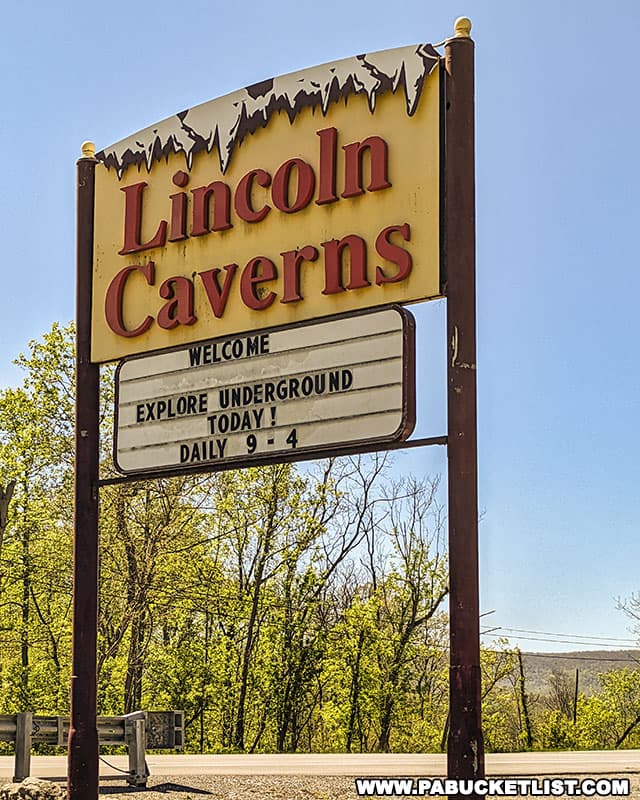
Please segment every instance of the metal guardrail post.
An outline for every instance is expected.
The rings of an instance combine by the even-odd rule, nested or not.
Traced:
[[[32,733],[33,715],[31,711],[16,714],[16,730],[15,751],[14,782],[20,782],[29,776],[30,772],[31,745]]]
[[[65,721],[65,717],[57,716],[56,721],[57,746],[64,746],[67,740],[68,734],[65,730],[64,725]]]
[[[125,741],[128,749],[129,771],[127,782],[130,786],[146,787],[149,773],[146,763],[146,714],[143,710],[124,715],[125,727]]]
[[[182,749],[184,746],[184,728],[185,724],[184,717],[184,711],[180,710],[174,710],[174,747]]]
[[[150,712],[138,711],[122,716],[97,717],[96,728],[100,743],[108,746],[125,744],[128,750],[129,766],[127,781],[130,786],[146,787],[149,771],[146,761],[147,740],[151,749],[182,749],[184,742],[184,710]],[[64,744],[70,725],[70,717],[35,715],[30,711],[11,715],[0,714],[0,742],[15,743],[15,770],[14,781],[19,782],[30,776],[31,746],[33,742],[59,746]]]

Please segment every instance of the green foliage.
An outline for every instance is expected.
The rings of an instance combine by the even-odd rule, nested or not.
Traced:
[[[631,670],[627,668],[599,675],[602,690],[597,696],[584,699],[579,708],[578,720],[580,724],[581,736],[581,747],[592,747],[594,742],[603,747],[637,748],[640,744],[640,670]]]
[[[578,732],[575,725],[567,716],[557,709],[549,709],[542,716],[539,726],[539,737],[541,749],[548,750],[558,749],[563,750],[576,749],[578,744]]]
[[[204,751],[439,751],[446,741],[448,718],[447,565],[439,481],[388,480],[388,459],[375,456],[318,463],[313,469],[282,465],[200,476],[115,485],[101,490],[100,528],[99,712],[120,713],[138,708],[185,709],[188,749]],[[0,489],[14,488],[0,532],[0,709],[3,713],[32,709],[42,713],[68,713],[71,637],[74,366],[73,326],[56,325],[16,360],[25,373],[21,385],[0,391]],[[623,670],[602,675],[599,694],[579,699],[576,723],[560,677],[543,697],[529,694],[514,651],[505,643],[482,654],[484,728],[487,749],[506,751],[526,748],[528,731],[536,748],[640,747],[640,672]],[[101,376],[102,473],[114,475],[110,457],[113,407],[113,369],[104,368]]]
[[[15,482],[15,490],[7,511],[7,524],[0,540],[0,626],[3,645],[2,701],[10,708],[47,710],[66,706],[68,693],[70,634],[71,515],[68,501],[73,451],[72,441],[73,371],[72,327],[54,326],[41,342],[30,342],[30,352],[16,360],[26,373],[21,386],[0,391],[0,483]]]

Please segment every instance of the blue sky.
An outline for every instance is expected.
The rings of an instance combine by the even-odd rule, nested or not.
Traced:
[[[377,0],[227,4],[195,1],[187,5],[145,0],[134,5],[117,0],[105,8],[79,4],[13,4],[4,11],[0,40],[0,84],[4,108],[0,124],[3,319],[0,386],[20,380],[11,360],[55,320],[68,321],[74,314],[75,163],[82,140],[92,139],[99,148],[192,105],[271,76],[363,52],[446,38],[461,13],[472,18],[477,60],[478,359],[481,573],[481,610],[494,610],[486,626],[630,639],[629,622],[615,602],[640,590],[640,492],[637,487],[640,444],[640,381],[638,363],[640,275],[637,240],[640,174],[637,158],[639,73],[634,40],[640,20],[640,8],[636,2],[493,2],[489,0],[384,3]],[[416,306],[419,344],[419,435],[441,434],[445,431],[444,303]],[[397,455],[398,469],[427,473],[446,471],[444,447]],[[570,645],[512,637],[524,649],[571,649]]]

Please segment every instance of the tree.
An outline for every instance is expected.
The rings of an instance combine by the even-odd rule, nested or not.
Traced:
[[[551,675],[548,682],[549,688],[544,701],[547,708],[558,711],[568,719],[573,719],[573,713],[575,689],[575,679],[572,680],[571,676],[567,671],[551,670]]]
[[[21,386],[0,391],[0,477],[13,487],[11,507],[5,507],[2,522],[2,548],[0,552],[0,590],[8,616],[9,630],[18,636],[9,641],[19,644],[19,667],[12,659],[9,673],[18,679],[10,681],[11,701],[23,709],[35,707],[35,694],[30,682],[33,653],[37,654],[38,669],[50,663],[59,678],[62,668],[60,649],[63,644],[59,615],[68,615],[69,588],[66,578],[70,552],[62,540],[68,529],[67,506],[63,499],[68,496],[72,453],[73,357],[70,348],[72,328],[55,324],[42,341],[31,341],[28,355],[20,355],[16,362],[25,373]],[[57,540],[58,570],[54,576],[48,570],[49,543]],[[60,691],[54,691],[54,695],[39,698],[39,705],[61,703]]]
[[[447,700],[447,619],[444,605],[448,589],[443,510],[438,499],[439,482],[407,478],[388,482],[390,459],[384,455],[326,461],[312,469],[285,464],[198,476],[126,483],[101,488],[100,538],[99,709],[116,714],[139,707],[185,708],[190,748],[297,751],[314,749],[381,750],[436,749],[445,724]],[[5,709],[66,712],[69,679],[72,524],[69,503],[73,479],[73,328],[56,325],[17,360],[25,372],[21,385],[0,392],[0,631],[4,645],[0,660],[4,680],[0,692]],[[113,390],[111,368],[101,369],[101,475],[114,476],[110,455]],[[487,691],[493,695],[505,662],[483,657]]]
[[[381,701],[378,747],[383,753],[391,750],[391,731],[395,712],[406,686],[407,668],[414,658],[414,649],[418,632],[430,622],[448,594],[448,578],[447,563],[443,547],[444,519],[441,506],[437,503],[438,481],[419,482],[413,478],[394,485],[387,502],[391,550],[384,567],[377,565],[379,576],[375,577],[380,604],[378,618],[381,628],[388,631],[386,647],[381,650],[379,660],[384,679]]]
[[[480,657],[482,680],[482,707],[483,731],[487,750],[505,752],[521,749],[524,740],[523,719],[521,699],[521,674],[519,668],[518,651],[510,649],[507,639],[500,639],[494,643],[491,649],[482,647]],[[447,738],[443,735],[442,750]]]
[[[8,522],[9,507],[15,488],[16,480],[10,480],[6,485],[6,489],[0,483],[0,563],[2,558],[2,546],[4,541],[4,537]]]
[[[635,592],[628,599],[624,600],[619,599],[617,604],[619,609],[625,612],[628,617],[633,621],[633,629],[638,637],[640,637],[640,592]]]
[[[102,702],[108,706],[124,707],[126,713],[142,706],[143,682],[150,644],[173,598],[185,591],[185,577],[190,575],[184,561],[203,554],[202,539],[203,515],[192,497],[193,479],[184,477],[113,486],[103,491],[101,513],[101,580],[98,670],[103,679]],[[115,670],[123,672],[122,694],[113,696],[112,678]],[[124,646],[126,653],[124,666],[117,662]],[[111,693],[110,701],[105,693]]]

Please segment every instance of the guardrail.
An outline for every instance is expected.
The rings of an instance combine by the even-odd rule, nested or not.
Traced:
[[[146,763],[146,749],[182,749],[184,742],[184,711],[138,711],[121,716],[106,716],[97,718],[99,745],[126,745],[129,759],[129,769],[126,780],[130,786],[145,787],[149,773]],[[15,754],[14,781],[19,782],[30,775],[31,743],[41,742],[51,745],[66,746],[69,732],[69,717],[47,716],[24,712],[13,715],[0,715],[0,741],[15,743]]]

